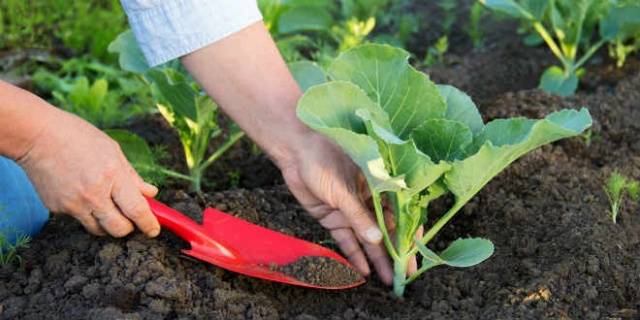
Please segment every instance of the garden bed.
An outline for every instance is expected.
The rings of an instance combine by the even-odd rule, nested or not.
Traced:
[[[587,105],[596,120],[589,147],[580,137],[561,142],[534,152],[516,163],[488,185],[442,233],[451,238],[435,240],[435,249],[443,249],[445,244],[459,236],[472,235],[487,237],[496,243],[496,255],[476,268],[460,270],[443,267],[436,269],[409,287],[404,301],[397,302],[375,278],[357,289],[335,292],[302,289],[247,278],[180,256],[179,251],[185,243],[167,233],[152,241],[137,234],[121,240],[88,236],[77,222],[56,216],[29,248],[22,251],[26,265],[24,269],[3,270],[0,291],[3,318],[43,319],[49,317],[113,319],[128,318],[228,318],[273,319],[277,318],[320,319],[332,318],[365,319],[412,317],[473,319],[518,318],[564,318],[597,319],[606,317],[637,318],[640,314],[640,217],[637,206],[627,203],[618,224],[612,224],[608,214],[608,203],[602,189],[602,182],[615,167],[634,177],[640,176],[640,106],[640,73],[636,72],[613,86],[605,85],[568,99],[553,97],[536,90],[505,93],[479,106],[485,114],[494,117],[524,115],[537,117],[562,107]],[[329,235],[301,210],[283,186],[265,186],[253,189],[240,189],[208,194],[206,199],[209,204],[256,223],[326,245],[332,244]],[[180,190],[164,190],[162,200],[196,218],[205,204]]]
[[[189,319],[442,319],[640,319],[640,207],[630,202],[625,203],[617,225],[611,222],[608,202],[602,188],[603,182],[615,168],[634,178],[640,178],[640,61],[632,57],[622,71],[604,65],[604,57],[595,58],[576,96],[568,98],[555,97],[533,88],[551,57],[543,50],[522,50],[516,39],[503,38],[477,53],[455,54],[452,65],[427,70],[438,83],[450,83],[471,94],[486,120],[517,115],[538,118],[561,108],[587,107],[595,118],[591,138],[578,137],[543,147],[522,158],[489,183],[431,244],[438,252],[454,239],[471,235],[492,239],[496,252],[489,260],[473,268],[460,269],[437,267],[408,287],[404,300],[399,301],[373,276],[364,286],[344,291],[322,291],[288,286],[240,276],[178,254],[187,244],[165,231],[154,240],[136,234],[123,239],[99,238],[88,235],[76,221],[56,215],[29,247],[21,250],[24,267],[4,266],[0,271],[0,319]],[[176,184],[163,189],[159,199],[196,219],[207,204],[264,226],[335,248],[330,235],[302,210],[284,186],[274,166],[262,154],[254,152],[251,142],[243,141],[226,154],[207,177],[216,184],[208,186],[204,199],[187,193],[184,185]],[[129,127],[153,144],[167,144],[172,156],[180,153],[180,145],[174,134],[155,117],[141,119]],[[169,167],[181,167],[179,157],[165,159]],[[228,173],[236,170],[242,175],[232,183]]]

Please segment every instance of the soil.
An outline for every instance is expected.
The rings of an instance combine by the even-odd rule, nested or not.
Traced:
[[[291,263],[284,265],[280,265],[274,264],[268,267],[270,270],[284,274],[300,281],[314,285],[329,287],[336,287],[343,286],[355,283],[361,280],[363,277],[352,268],[341,263],[333,259],[325,257],[302,257]]]
[[[301,288],[247,278],[180,255],[178,251],[187,245],[166,231],[154,240],[135,234],[123,239],[97,238],[86,234],[78,223],[64,216],[55,216],[29,247],[20,251],[25,265],[0,268],[0,319],[379,319],[640,319],[640,205],[625,199],[617,224],[611,223],[602,183],[614,169],[640,180],[640,64],[635,56],[623,70],[609,68],[603,55],[593,61],[577,95],[569,98],[554,97],[536,89],[537,75],[551,58],[545,50],[524,50],[511,41],[488,43],[489,53],[463,53],[451,69],[429,70],[433,79],[461,87],[474,97],[486,121],[496,118],[520,115],[536,118],[562,108],[588,107],[595,120],[591,135],[561,141],[534,151],[513,164],[487,185],[429,245],[438,252],[458,237],[480,236],[493,240],[496,250],[494,256],[474,268],[436,267],[408,287],[403,301],[391,297],[389,289],[372,276],[364,286],[344,291],[324,291]],[[203,198],[190,195],[178,184],[164,188],[160,200],[197,219],[205,206],[211,205],[252,222],[336,249],[329,234],[303,211],[277,177],[277,171],[263,155],[252,153],[250,144],[245,141],[221,159],[220,170],[214,169],[208,178],[217,182]],[[153,117],[132,125],[154,144],[167,144],[171,150],[180,150],[176,138]],[[230,169],[243,172],[238,188],[230,188],[226,171]],[[168,165],[181,166],[177,159],[168,159]]]

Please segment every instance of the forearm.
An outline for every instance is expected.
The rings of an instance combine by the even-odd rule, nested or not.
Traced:
[[[183,64],[206,91],[220,106],[256,143],[280,165],[288,160],[294,152],[301,137],[310,133],[309,129],[297,119],[295,109],[302,92],[289,72],[272,39],[261,21],[226,38],[194,52],[182,58]]]
[[[38,97],[26,91],[4,82],[0,81],[0,155],[13,159],[18,159],[28,152],[36,138],[42,131],[47,123],[53,120],[57,111],[56,109]]]

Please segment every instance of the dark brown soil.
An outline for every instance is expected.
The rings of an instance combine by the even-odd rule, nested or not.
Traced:
[[[269,266],[270,270],[284,274],[298,280],[309,284],[327,287],[336,287],[348,285],[356,283],[362,279],[362,276],[353,269],[333,259],[325,257],[302,257],[291,263],[284,265],[273,264]]]
[[[441,250],[458,237],[478,236],[492,239],[496,249],[494,256],[476,267],[463,269],[436,267],[409,286],[404,301],[389,296],[389,289],[372,276],[364,286],[344,291],[324,291],[300,288],[248,278],[178,255],[185,243],[165,232],[155,240],[136,235],[121,239],[97,238],[87,235],[76,221],[63,217],[54,217],[28,249],[21,250],[25,264],[23,268],[11,266],[0,269],[0,319],[404,319],[640,319],[640,205],[625,200],[617,225],[610,221],[607,198],[602,190],[603,182],[614,169],[640,180],[640,74],[637,59],[632,58],[628,67],[620,71],[608,68],[595,61],[578,94],[570,98],[554,97],[534,89],[542,66],[544,51],[522,51],[513,43],[487,44],[496,62],[475,53],[463,55],[450,72],[430,70],[434,79],[462,87],[476,98],[485,120],[516,115],[539,117],[560,108],[586,106],[595,120],[590,138],[578,137],[543,147],[519,160],[486,186],[430,244],[433,250]],[[171,186],[161,194],[161,200],[197,219],[205,205],[212,205],[255,223],[336,249],[329,234],[303,211],[283,186],[272,186],[282,180],[258,178],[260,189],[241,182],[242,189],[210,192],[202,199],[186,194],[182,185]],[[241,170],[245,182],[266,171],[272,177],[278,173],[260,154],[252,164],[250,144],[243,144],[223,158],[220,167]],[[176,149],[176,137],[153,121],[145,120],[137,124],[140,133],[155,144],[166,144]],[[224,181],[227,172],[214,170],[210,179]],[[504,64],[521,71],[512,74]],[[212,188],[227,189],[227,185],[220,183]]]

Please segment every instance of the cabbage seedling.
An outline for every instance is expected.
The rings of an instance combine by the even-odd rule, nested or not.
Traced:
[[[180,69],[175,60],[161,66],[149,68],[130,30],[121,34],[110,44],[109,51],[118,54],[120,66],[124,70],[140,74],[145,82],[149,84],[158,110],[171,126],[177,131],[183,148],[186,164],[189,171],[188,176],[169,171],[163,172],[170,176],[190,181],[192,190],[200,193],[204,172],[225,152],[245,135],[237,126],[233,125],[227,138],[216,150],[208,155],[208,148],[211,140],[223,134],[222,130],[218,124],[217,118],[219,110],[214,101],[204,94],[195,82]]]
[[[427,76],[410,66],[407,51],[386,45],[366,44],[347,51],[334,60],[328,70],[329,82],[311,87],[302,97],[297,108],[298,117],[311,128],[331,139],[344,150],[361,169],[367,180],[372,196],[377,222],[382,231],[384,244],[394,262],[394,294],[402,296],[406,285],[428,270],[439,265],[466,267],[476,265],[492,255],[494,248],[489,240],[477,238],[458,239],[438,255],[426,246],[455,214],[494,177],[519,157],[540,146],[564,138],[578,135],[591,125],[592,120],[587,110],[565,110],[552,113],[540,121],[523,118],[499,119],[485,124],[472,100],[466,94],[451,86],[434,84]],[[384,194],[393,206],[396,239],[392,239],[384,220],[381,199]],[[456,199],[453,205],[444,213],[429,212],[429,203],[449,193]],[[423,263],[417,273],[407,279],[407,267],[410,259],[420,253]],[[416,230],[428,221],[430,227],[421,239],[415,239]]]
[[[632,200],[636,201],[640,199],[640,183],[637,181],[624,176],[615,170],[607,180],[605,185],[604,190],[610,203],[611,215],[613,222],[617,224],[617,218],[621,204],[625,194],[628,193]]]
[[[560,62],[562,66],[551,66],[544,73],[540,81],[540,88],[550,93],[566,96],[573,95],[578,86],[579,78],[584,72],[583,66],[598,49],[606,43],[628,38],[640,25],[639,7],[636,0],[618,2],[609,0],[478,0],[483,4],[491,9],[523,21],[535,30]],[[578,55],[581,50],[581,56]]]

